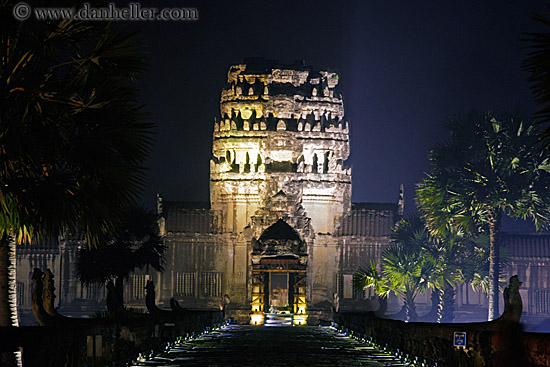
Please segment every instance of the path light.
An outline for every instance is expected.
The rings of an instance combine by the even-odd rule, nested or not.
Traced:
[[[255,313],[251,315],[251,324],[255,325],[259,325],[262,324],[264,319],[263,314],[259,313]]]

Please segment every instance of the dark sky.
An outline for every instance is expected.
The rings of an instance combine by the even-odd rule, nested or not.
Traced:
[[[141,2],[142,7],[196,7],[201,18],[195,22],[184,21],[132,23],[144,33],[150,67],[142,81],[143,99],[157,127],[156,145],[148,162],[148,181],[142,202],[153,207],[156,193],[161,192],[169,200],[209,200],[209,165],[214,117],[219,116],[219,97],[229,66],[249,57],[260,56],[290,63],[301,59],[314,68],[337,70],[340,76],[339,90],[344,96],[346,116],[351,126],[351,157],[348,162],[353,168],[353,202],[396,202],[399,184],[404,183],[408,213],[414,209],[414,186],[429,169],[427,155],[433,143],[447,136],[442,126],[448,116],[473,110],[506,110],[519,108],[531,112],[536,109],[521,64],[527,51],[521,39],[525,33],[542,29],[529,16],[550,9],[543,1],[279,1],[191,1]]]

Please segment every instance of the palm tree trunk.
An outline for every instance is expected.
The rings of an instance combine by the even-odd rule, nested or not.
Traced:
[[[16,247],[15,242],[11,241],[9,235],[5,235],[0,238],[0,326],[18,326],[17,304],[16,283]]]
[[[116,308],[116,302],[115,297],[116,299],[114,282],[111,280],[109,280],[106,285],[107,291],[106,301],[107,311],[110,313],[114,313]]]
[[[500,267],[499,261],[500,243],[499,239],[500,235],[501,213],[499,210],[493,209],[489,209],[488,212],[489,227],[490,243],[490,253],[489,258],[490,262],[489,269],[489,299],[488,320],[490,321],[495,319],[500,315],[499,308],[499,283]]]
[[[16,285],[16,247],[15,242],[11,241],[9,235],[5,234],[0,239],[0,327],[11,326],[18,326]],[[5,352],[0,355],[0,365],[5,366],[16,366],[18,358],[17,352]]]
[[[383,317],[385,314],[387,310],[387,297],[382,297],[378,296],[379,306],[378,310],[374,312],[377,317]]]
[[[428,314],[424,315],[425,316],[420,317],[421,321],[425,321],[430,322],[437,321],[439,313],[440,303],[440,294],[441,292],[436,288],[434,288],[431,292],[431,308]]]
[[[454,317],[455,291],[455,289],[447,282],[446,282],[443,290],[440,294],[440,306],[438,316],[438,322],[449,323],[453,321]]]
[[[407,292],[404,301],[406,309],[406,317],[407,321],[411,321],[412,322],[417,321],[418,317],[414,301],[414,296],[412,296],[410,292]]]
[[[124,309],[124,295],[123,286],[124,280],[123,276],[118,276],[115,280],[115,306],[116,312],[122,312]]]

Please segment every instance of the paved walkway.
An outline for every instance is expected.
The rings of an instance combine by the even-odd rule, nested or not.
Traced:
[[[136,363],[132,366],[221,366],[275,366],[279,367],[294,366],[413,366],[402,362],[394,357],[339,333],[330,327],[323,327],[301,326],[297,327],[265,326],[248,326],[230,325],[202,336],[192,341],[188,341],[175,346],[168,352],[149,361]]]

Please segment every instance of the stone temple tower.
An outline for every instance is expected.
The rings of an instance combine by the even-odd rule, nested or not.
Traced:
[[[277,66],[262,60],[256,60],[251,63],[230,66],[227,78],[227,86],[222,90],[220,108],[221,115],[214,125],[213,148],[210,185],[212,209],[223,213],[223,226],[226,231],[240,232],[251,223],[251,218],[261,209],[269,210],[274,196],[279,193],[302,207],[305,215],[310,218],[313,232],[333,233],[341,217],[350,210],[351,198],[351,171],[343,166],[350,153],[348,125],[344,118],[343,98],[333,90],[338,83],[338,74],[327,71],[313,71],[301,65]]]
[[[403,211],[397,203],[351,203],[351,170],[344,165],[350,154],[349,127],[344,115],[343,98],[335,91],[339,75],[330,71],[317,71],[300,63],[288,65],[262,59],[251,59],[229,68],[226,85],[221,92],[220,113],[213,123],[213,145],[210,163],[210,203],[168,201],[159,196],[158,204],[161,232],[165,237],[167,264],[164,273],[158,276],[160,305],[168,305],[171,297],[187,308],[217,308],[221,299],[230,300],[226,313],[234,320],[256,324],[266,323],[275,311],[290,313],[294,324],[314,323],[331,318],[333,309],[364,310],[370,306],[372,295],[352,290],[352,277],[358,266],[378,259],[381,251],[388,243],[390,229]]]

